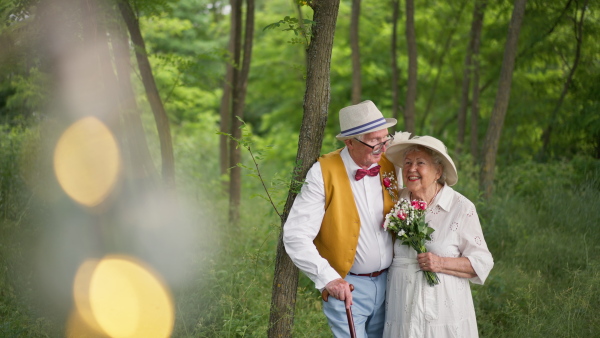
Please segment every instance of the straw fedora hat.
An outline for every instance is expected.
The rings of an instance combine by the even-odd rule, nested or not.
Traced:
[[[395,164],[399,166],[402,166],[405,154],[405,150],[412,145],[416,145],[431,149],[432,150],[439,154],[442,160],[444,168],[444,173],[446,177],[446,183],[451,186],[457,183],[458,177],[456,167],[452,159],[448,154],[447,149],[443,142],[431,136],[416,136],[412,138],[393,143],[388,147],[385,153],[387,158]]]
[[[380,130],[396,125],[397,120],[393,118],[384,118],[382,114],[372,101],[367,100],[358,104],[349,106],[341,109],[339,115],[341,133],[336,136],[337,139],[342,141],[348,139],[361,135]]]

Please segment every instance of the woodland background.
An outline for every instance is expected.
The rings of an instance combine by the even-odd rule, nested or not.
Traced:
[[[600,2],[593,0],[467,0],[343,1],[73,0],[0,0],[0,303],[0,337],[108,336],[113,332],[88,321],[78,310],[75,277],[85,261],[117,254],[138,258],[161,281],[170,300],[173,319],[166,332],[174,337],[262,337],[267,336],[330,337],[318,294],[310,280],[290,268],[280,267],[279,233],[300,181],[316,156],[301,157],[303,149],[325,154],[343,145],[333,137],[339,133],[338,110],[354,102],[371,99],[387,117],[398,118],[397,130],[443,139],[459,170],[457,189],[476,204],[486,239],[496,264],[484,286],[472,286],[481,337],[599,336],[600,332],[600,231],[600,47]],[[59,176],[57,148],[70,125],[92,115],[111,132],[118,151],[118,173],[100,202],[87,204],[71,195]],[[84,164],[83,173],[69,172],[71,177],[104,178],[106,153],[98,147],[91,128],[75,149],[91,156],[66,160]],[[510,23],[519,7],[525,10],[512,47],[507,43]],[[319,96],[321,117],[316,119],[311,103]],[[328,31],[334,37],[332,46],[319,44]],[[332,57],[312,57],[330,48]],[[314,82],[327,89],[311,93]],[[320,65],[330,72],[310,73]],[[515,66],[505,66],[512,52]],[[318,29],[335,24],[335,32]]]

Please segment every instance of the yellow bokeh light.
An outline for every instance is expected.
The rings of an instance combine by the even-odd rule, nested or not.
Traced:
[[[91,261],[84,263],[78,272],[75,282],[74,290],[76,306],[80,317],[92,328],[96,326],[105,334],[112,337],[168,337],[171,333],[174,321],[174,308],[169,291],[159,278],[140,263],[130,258],[122,256],[108,256],[98,263]]]
[[[89,323],[81,317],[79,311],[72,311],[68,319],[65,336],[68,338],[72,337],[75,338],[85,337],[88,338],[105,338],[110,337],[105,334],[96,330],[89,326]]]
[[[56,146],[54,154],[54,167],[56,176],[63,190],[78,203],[91,207],[96,206],[103,202],[113,189],[118,178],[121,166],[119,147],[112,133],[101,121],[94,117],[86,117],[74,123],[62,134]]]
[[[95,319],[90,306],[90,299],[89,294],[90,282],[94,272],[99,262],[98,260],[86,260],[79,268],[75,277],[73,289],[74,300],[76,308],[77,315],[72,315],[70,320],[69,327],[73,326],[78,327],[79,331],[82,327],[86,327],[90,331],[102,332],[102,331]]]

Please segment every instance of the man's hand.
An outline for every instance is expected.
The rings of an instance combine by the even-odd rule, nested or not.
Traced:
[[[338,278],[328,283],[325,288],[330,295],[339,300],[345,301],[345,306],[348,310],[352,304],[352,296],[349,284],[348,282],[341,278]]]

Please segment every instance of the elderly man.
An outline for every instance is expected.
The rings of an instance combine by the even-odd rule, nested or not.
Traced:
[[[323,310],[335,337],[350,337],[345,309],[352,305],[354,321],[358,337],[381,337],[383,332],[387,270],[391,263],[393,255],[392,236],[382,228],[385,216],[393,205],[392,195],[383,182],[383,178],[396,174],[395,166],[382,155],[393,138],[388,132],[388,128],[396,124],[396,119],[385,118],[372,101],[364,102],[341,109],[339,116],[341,132],[336,138],[345,142],[345,147],[320,157],[308,172],[305,183],[295,201],[283,229],[283,240],[288,254],[296,266],[310,278],[322,292],[325,288],[331,296],[328,302],[323,302]],[[355,287],[354,293],[349,288],[350,283]]]

